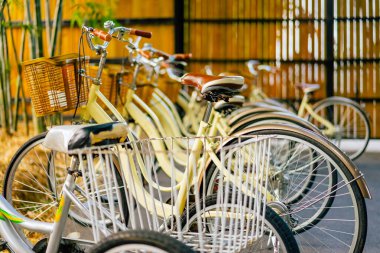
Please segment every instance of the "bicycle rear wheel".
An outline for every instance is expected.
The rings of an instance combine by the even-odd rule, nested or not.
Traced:
[[[286,220],[296,236],[301,252],[362,252],[365,242],[367,227],[367,218],[365,202],[356,180],[343,160],[344,154],[322,137],[322,139],[315,134],[287,126],[267,125],[245,130],[244,135],[252,135],[267,136],[269,144],[265,156],[269,158],[270,168],[267,190],[275,197],[275,201],[268,204]],[[206,186],[207,194],[213,194],[218,188],[218,179],[219,170],[212,164],[206,172]],[[254,144],[247,137],[229,142],[228,146],[233,146],[235,142],[239,144],[240,149],[254,150]],[[349,161],[346,156],[345,161]]]
[[[7,200],[20,213],[31,219],[48,222],[53,222],[55,213],[58,207],[60,192],[67,174],[67,169],[70,165],[71,159],[67,154],[57,152],[46,149],[42,144],[47,133],[43,133],[28,140],[16,153],[13,157],[5,173],[3,189],[3,195]],[[64,237],[75,239],[82,239],[93,240],[89,236],[91,233],[90,222],[86,215],[73,205],[68,215],[72,218],[69,219],[64,233]],[[33,245],[39,240],[47,236],[39,233],[24,230],[18,232],[25,235],[28,244]],[[81,190],[86,182],[82,178],[78,178],[76,183],[77,189],[74,193],[86,206],[91,204]],[[115,203],[115,205],[121,204],[124,210],[128,210],[124,190],[121,190],[122,198],[123,203]],[[122,179],[120,173],[116,171],[116,177],[119,185],[123,185]],[[124,212],[119,218],[128,222],[128,213]],[[99,175],[99,182],[101,182],[101,175]],[[108,199],[104,199],[106,205]]]
[[[334,128],[335,128],[333,133],[326,136],[332,141],[332,142],[340,148],[353,160],[358,158],[365,150],[369,141],[371,133],[370,125],[368,117],[365,111],[355,102],[345,98],[336,97],[332,97],[321,101],[315,105],[313,109],[316,114],[323,117],[333,124]],[[308,114],[308,120],[323,131],[327,127]]]

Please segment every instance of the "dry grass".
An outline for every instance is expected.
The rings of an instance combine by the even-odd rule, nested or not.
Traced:
[[[32,135],[27,135],[26,133],[26,129],[22,127],[19,131],[12,135],[8,135],[5,131],[5,130],[0,128],[0,146],[1,150],[0,157],[0,173],[1,193],[2,191],[4,175],[9,163],[16,152],[26,141],[32,137]],[[0,251],[3,252],[10,252],[6,250],[7,251]]]
[[[5,130],[0,128],[0,147],[1,151],[0,156],[0,179],[1,187],[2,189],[4,174],[6,169],[9,163],[13,156],[20,147],[29,139],[34,135],[27,135],[26,133],[26,129],[24,128],[19,129],[16,133],[12,135],[8,135],[5,131]]]

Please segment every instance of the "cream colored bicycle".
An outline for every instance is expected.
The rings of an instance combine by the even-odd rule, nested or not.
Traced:
[[[348,161],[341,152],[319,136],[288,126],[281,126],[269,125],[243,130],[244,134],[254,135],[258,133],[269,136],[275,136],[276,141],[273,141],[276,151],[271,150],[267,155],[270,159],[271,167],[276,168],[268,182],[269,192],[268,199],[276,204],[276,208],[293,226],[293,231],[304,232],[300,238],[302,246],[310,244],[310,238],[304,239],[305,234],[313,234],[318,231],[325,215],[334,212],[332,207],[342,201],[352,203],[346,209],[347,213],[354,220],[361,221],[343,228],[343,232],[351,235],[345,239],[345,245],[349,245],[353,249],[361,248],[365,241],[365,222],[366,218],[363,197],[369,196],[364,180],[353,164]],[[37,196],[42,193],[43,207],[47,201],[52,201],[47,206],[52,209],[56,208],[56,200],[55,171],[63,160],[55,159],[59,153],[41,149],[40,144],[44,138],[44,136],[34,139],[23,147],[13,159],[7,174],[5,184],[6,188],[5,193],[7,198],[14,203],[18,202],[23,205],[23,209],[33,214],[34,210],[39,213],[42,209],[28,209],[27,195],[16,195],[22,192],[33,192]],[[184,84],[192,85],[199,88],[201,93],[209,100],[216,100],[236,93],[243,84],[240,78],[187,75],[183,79]],[[94,120],[111,119],[96,102],[93,96],[98,96],[105,104],[109,104],[99,91],[101,68],[104,64],[106,52],[102,47],[94,46],[101,54],[100,66],[97,78],[93,78],[93,83],[90,88],[89,99],[87,105],[87,117],[93,115]],[[208,163],[203,167],[208,174],[207,178],[211,179],[221,171],[224,176],[225,171],[218,157],[217,145],[213,144],[214,151],[207,154],[211,160],[205,159]],[[206,113],[198,132],[198,136],[203,136],[218,125],[212,122],[218,119],[213,112],[212,104],[208,103]],[[31,158],[36,161],[40,161],[36,168],[37,175],[48,175],[47,185],[41,188],[38,184],[31,182],[40,182],[34,173],[29,173],[21,168],[29,168],[28,162]],[[171,178],[176,182],[183,182],[183,173],[176,173]],[[215,180],[205,180],[208,190]],[[96,34],[108,39],[108,35],[95,30]],[[239,185],[239,182],[234,181],[226,174],[227,181]],[[351,194],[341,196],[338,192],[346,190]],[[20,189],[18,184],[22,177],[24,189]],[[41,208],[38,201],[32,201],[34,207]],[[245,181],[252,183],[252,179],[248,173]],[[172,175],[173,171],[162,169],[167,174]],[[128,138],[134,141],[134,136],[129,132]],[[157,153],[157,159],[167,156]],[[211,170],[213,164],[218,164],[218,159],[220,165]],[[83,32],[90,36],[94,30]],[[86,224],[81,217],[77,217],[78,221]],[[319,211],[310,213],[310,207]],[[293,206],[290,210],[283,202]],[[326,227],[336,227],[336,224],[330,224]],[[290,147],[295,152],[289,152]],[[121,114],[115,113],[116,118]],[[165,143],[165,139],[158,142]],[[155,150],[168,150],[164,148]],[[308,183],[313,182],[313,187]],[[91,43],[91,37],[87,37]],[[140,117],[146,117],[142,113]],[[282,152],[288,154],[283,156]],[[340,220],[335,221],[340,224]]]
[[[368,115],[360,104],[350,99],[336,96],[325,98],[314,104],[311,104],[312,93],[320,88],[319,84],[301,83],[294,86],[301,90],[304,94],[298,110],[298,116],[305,118],[316,126],[330,139],[348,155],[353,160],[361,156],[365,151],[371,136],[371,132],[370,123]],[[256,61],[248,61],[247,64],[250,73],[257,78],[260,73],[255,69],[264,70],[273,73],[279,72],[276,67],[265,65],[261,65]],[[252,101],[267,101],[268,98],[261,89],[258,96],[254,95],[258,92],[252,92]],[[274,105],[272,99],[268,104]]]

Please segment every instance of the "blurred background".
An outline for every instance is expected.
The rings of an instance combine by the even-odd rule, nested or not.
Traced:
[[[59,0],[54,1],[28,0],[2,1],[0,56],[5,60],[1,62],[1,125],[10,132],[15,131],[19,120],[31,115],[27,91],[22,85],[21,70],[18,64],[28,59],[77,52],[80,35],[80,26],[84,24],[100,28],[105,20],[111,19],[121,25],[139,28],[153,32],[153,39],[142,41],[151,43],[157,48],[170,53],[190,52],[194,55],[189,65],[189,70],[195,72],[204,72],[204,65],[210,65],[215,73],[233,70],[246,71],[245,61],[253,59],[279,67],[280,71],[275,74],[265,74],[260,77],[263,89],[269,96],[289,101],[298,102],[301,95],[293,84],[300,82],[318,83],[322,86],[315,96],[316,100],[329,96],[344,96],[358,101],[370,115],[373,138],[380,138],[380,129],[376,129],[380,122],[380,2],[376,0],[212,0],[205,1],[197,0],[116,0],[111,1]],[[116,43],[109,48],[109,62],[120,62],[127,52],[122,52]]]

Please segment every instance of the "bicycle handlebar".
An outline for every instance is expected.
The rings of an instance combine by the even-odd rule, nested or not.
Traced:
[[[172,60],[188,60],[192,58],[192,54],[190,53],[186,53],[182,54],[175,54],[170,57],[174,59]]]
[[[258,71],[264,71],[269,72],[273,74],[277,73],[278,69],[276,66],[267,65],[263,64],[260,64],[260,62],[256,60],[251,60],[247,62],[246,61],[247,68],[248,66],[249,71],[252,75],[256,76],[259,74]]]
[[[112,39],[112,35],[104,31],[97,29],[92,29],[92,34],[101,39],[104,41],[110,42]]]
[[[83,25],[82,27],[85,31],[87,36],[87,40],[91,49],[95,51],[101,50],[105,50],[108,46],[110,41],[114,38],[120,41],[126,42],[128,41],[123,38],[125,33],[132,35],[148,38],[152,38],[152,33],[150,32],[135,29],[131,28],[121,27],[114,27],[114,23],[111,21],[107,21],[104,23],[104,27],[109,30],[108,31],[108,32]],[[102,45],[98,44],[94,44],[92,41],[93,36],[95,36],[99,38],[105,42]],[[116,33],[117,33],[116,36],[112,35]]]
[[[129,34],[138,36],[146,38],[151,38],[152,36],[152,32],[148,32],[140,30],[134,29],[130,29],[130,30]]]

